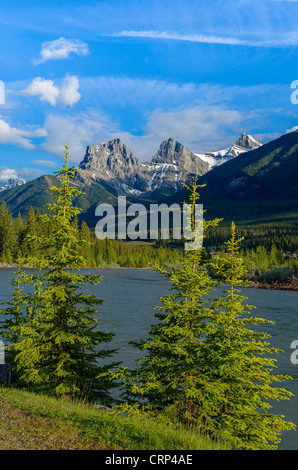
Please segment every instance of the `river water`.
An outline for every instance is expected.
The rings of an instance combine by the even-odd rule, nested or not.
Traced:
[[[137,341],[142,338],[146,338],[151,324],[155,322],[154,313],[154,306],[159,304],[159,297],[168,293],[170,288],[170,281],[151,270],[124,269],[96,270],[89,270],[93,274],[101,274],[104,278],[99,285],[86,287],[85,293],[91,293],[104,300],[103,304],[98,307],[98,320],[99,328],[115,334],[114,339],[108,346],[112,348],[118,348],[118,353],[110,360],[122,361],[122,365],[130,368],[136,366],[140,352],[128,344],[129,341]],[[272,336],[269,340],[272,347],[278,347],[285,352],[275,355],[277,368],[272,372],[290,375],[294,379],[276,384],[295,394],[290,400],[283,400],[278,403],[273,403],[273,412],[280,415],[284,415],[286,420],[294,423],[297,427],[297,431],[287,431],[283,433],[279,449],[288,450],[298,450],[298,364],[291,363],[291,355],[296,350],[291,348],[291,343],[298,339],[298,292],[243,288],[242,293],[248,298],[247,303],[256,307],[252,312],[255,316],[274,321],[274,325],[266,325],[265,330]],[[15,269],[0,269],[0,302],[8,299],[13,289],[10,282],[14,276]]]

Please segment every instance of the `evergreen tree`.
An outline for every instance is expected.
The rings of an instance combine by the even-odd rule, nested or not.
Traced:
[[[11,215],[8,211],[6,203],[3,201],[0,208],[0,259],[4,262],[11,263],[13,259],[14,252],[16,248],[16,241],[15,230],[13,222]]]
[[[24,230],[24,237],[22,243],[22,254],[28,257],[35,258],[38,254],[37,246],[36,242],[32,240],[29,243],[30,237],[38,236],[37,235],[39,231],[39,227],[40,223],[36,216],[35,211],[31,205],[28,211],[26,224]]]
[[[24,228],[23,221],[20,213],[19,211],[15,226],[15,232],[16,232],[18,247],[19,245],[21,240],[22,234],[22,232]]]
[[[81,227],[80,236],[80,240],[82,240],[81,254],[86,261],[87,265],[91,262],[93,256],[92,249],[92,239],[90,230],[86,222],[84,221],[83,220]]]
[[[97,311],[94,307],[103,303],[93,295],[84,294],[83,289],[86,284],[95,285],[101,281],[101,276],[83,275],[76,272],[84,265],[84,259],[79,255],[82,242],[79,238],[72,220],[80,210],[72,206],[72,198],[81,192],[70,183],[76,168],[69,168],[69,146],[65,145],[65,163],[60,171],[56,172],[61,181],[60,188],[52,187],[55,202],[46,206],[52,217],[47,214],[40,216],[40,220],[45,228],[45,234],[50,223],[51,227],[50,236],[31,236],[30,240],[44,255],[37,260],[40,270],[38,275],[34,280],[34,288],[33,301],[30,306],[31,310],[27,320],[18,327],[18,333],[22,339],[14,345],[18,353],[16,357],[17,365],[23,380],[36,385],[41,385],[48,391],[60,396],[78,396],[89,393],[90,397],[95,396],[103,401],[110,399],[109,392],[113,384],[106,376],[106,372],[111,365],[100,364],[100,361],[110,357],[114,350],[100,349],[102,343],[107,343],[111,341],[113,334],[100,331],[97,328],[95,315]]]
[[[234,448],[256,450],[269,449],[279,442],[279,436],[282,430],[294,429],[294,424],[283,421],[283,416],[274,415],[268,411],[273,406],[267,401],[288,399],[292,394],[284,389],[276,386],[272,387],[269,385],[291,378],[280,374],[271,374],[277,360],[268,355],[280,352],[278,348],[272,348],[267,340],[271,336],[267,333],[256,329],[257,325],[271,324],[274,322],[253,316],[250,312],[253,307],[245,303],[245,297],[240,294],[239,286],[248,285],[243,279],[245,271],[242,258],[239,254],[242,238],[236,239],[234,222],[231,228],[231,239],[226,243],[227,251],[226,256],[213,259],[211,263],[228,287],[224,293],[213,300],[210,306],[211,318],[207,326],[205,355],[207,367],[204,373],[209,373],[210,381],[213,385],[213,391],[210,400],[215,405],[212,417],[208,424],[208,429],[212,434],[229,443]]]
[[[119,369],[116,376],[122,383],[125,398],[129,404],[141,404],[146,410],[157,410],[170,411],[176,419],[190,425],[203,422],[207,417],[210,411],[210,404],[205,395],[205,390],[210,388],[209,380],[204,375],[204,336],[206,332],[206,323],[210,315],[207,296],[215,287],[218,283],[210,277],[207,269],[202,263],[202,249],[184,251],[183,259],[179,268],[172,267],[169,271],[165,270],[160,271],[172,282],[171,290],[175,292],[160,298],[161,306],[156,307],[158,311],[154,316],[158,321],[151,327],[148,339],[133,344],[147,355],[140,359],[138,368],[134,370],[123,368]],[[196,202],[199,196],[197,191],[200,186],[195,182],[188,188],[191,192],[191,218],[190,222],[192,227],[194,222]],[[209,227],[217,224],[220,220],[204,221],[204,231]]]
[[[1,304],[6,306],[6,308],[0,310],[0,337],[5,341],[7,354],[7,360],[11,365],[14,372],[14,358],[16,353],[14,346],[20,339],[18,334],[19,326],[25,321],[26,315],[26,307],[28,303],[30,295],[22,293],[25,285],[29,282],[29,278],[32,280],[31,276],[26,275],[19,265],[11,284],[14,288],[11,299],[4,302]]]

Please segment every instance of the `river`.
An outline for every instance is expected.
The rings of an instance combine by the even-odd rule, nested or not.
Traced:
[[[159,297],[168,293],[170,288],[170,282],[152,270],[122,269],[92,270],[92,274],[100,274],[104,277],[100,285],[87,287],[85,293],[91,293],[104,300],[103,304],[98,307],[98,320],[100,329],[114,333],[115,337],[108,347],[119,348],[118,354],[113,358],[129,368],[135,367],[139,351],[128,345],[128,341],[136,341],[146,337],[151,325],[155,320],[153,316],[154,308],[159,302]],[[265,330],[271,335],[270,344],[283,350],[285,352],[275,355],[277,368],[274,373],[289,374],[294,379],[276,384],[287,389],[295,395],[289,400],[283,400],[278,403],[273,403],[273,412],[285,416],[286,420],[294,423],[297,427],[297,431],[287,431],[283,433],[279,449],[284,450],[298,450],[298,364],[293,364],[290,357],[295,349],[291,349],[291,343],[298,339],[298,292],[278,290],[269,290],[249,288],[243,288],[242,293],[248,298],[247,303],[256,307],[252,313],[259,317],[274,321],[274,325],[266,325]],[[0,269],[0,302],[8,299],[13,289],[10,282],[14,275],[15,268]]]

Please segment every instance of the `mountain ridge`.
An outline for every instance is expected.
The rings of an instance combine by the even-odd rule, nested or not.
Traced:
[[[270,214],[292,214],[297,210],[298,192],[298,184],[296,176],[298,172],[298,132],[286,134],[275,140],[248,151],[242,151],[235,157],[228,156],[224,164],[219,164],[211,170],[199,175],[199,184],[207,185],[200,191],[201,195],[200,200],[208,210],[208,215],[242,218],[270,216]],[[174,139],[163,142],[151,162],[140,162],[118,138],[117,142],[101,143],[101,151],[107,151],[104,160],[100,161],[93,152],[94,148],[89,146],[85,156],[80,165],[75,182],[86,195],[76,199],[75,205],[82,209],[81,219],[95,223],[95,208],[98,204],[106,202],[116,206],[119,194],[127,195],[127,202],[138,202],[148,205],[152,202],[165,203],[169,205],[174,202],[182,203],[188,199],[187,191],[175,187],[179,158],[184,162],[179,168],[183,178],[191,178],[195,175],[188,171],[195,155]],[[43,202],[48,202],[46,194],[50,184],[60,184],[55,176],[45,176],[28,182],[23,186],[0,192],[0,203],[5,200],[12,215],[17,218],[19,210],[24,216],[29,204],[40,209]],[[93,176],[95,164],[99,166],[95,168],[100,174],[110,170],[110,178],[97,178]],[[124,179],[125,172],[121,174],[121,167],[126,165],[131,173],[129,182]],[[134,170],[144,168],[145,175],[151,174],[149,182]],[[151,192],[147,190],[151,181],[156,185]],[[114,181],[120,175],[125,186],[121,187],[121,180]],[[152,165],[148,171],[147,165]],[[153,169],[158,170],[155,175]]]
[[[161,142],[157,153],[152,157],[151,162],[141,162],[126,146],[119,138],[93,145],[87,146],[86,153],[75,174],[74,183],[80,185],[89,185],[94,182],[107,183],[115,190],[118,195],[125,195],[137,197],[141,196],[146,197],[161,189],[170,192],[176,192],[183,188],[183,184],[189,184],[195,175],[202,176],[216,166],[254,148],[262,145],[246,133],[242,135],[235,144],[227,150],[202,154],[196,154],[172,137]],[[213,159],[213,165],[210,164],[209,158]]]
[[[138,196],[142,194],[149,194],[158,189],[163,185],[170,188],[174,191],[181,189],[183,184],[189,180],[196,174],[203,175],[208,169],[208,165],[196,156],[196,155],[174,139],[172,138],[162,142],[157,152],[152,158],[151,162],[141,162],[126,146],[120,139],[115,139],[95,145],[88,146],[84,157],[78,168],[74,178],[74,183],[80,185],[89,185],[96,181],[100,183],[104,181],[114,188],[118,195],[123,195]]]

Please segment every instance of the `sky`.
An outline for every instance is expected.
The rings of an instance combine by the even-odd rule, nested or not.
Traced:
[[[78,164],[83,160],[87,146],[119,137],[140,161],[148,161],[155,155],[162,141],[172,137],[195,153],[219,150],[232,145],[244,132],[265,143],[295,129],[298,124],[298,31],[297,27],[298,1],[292,0],[137,0],[104,0],[83,2],[73,0],[29,1],[1,0],[0,23],[0,104],[0,186],[10,178],[20,177],[29,180],[45,174],[52,174],[61,167],[65,143],[69,142],[71,164]]]

